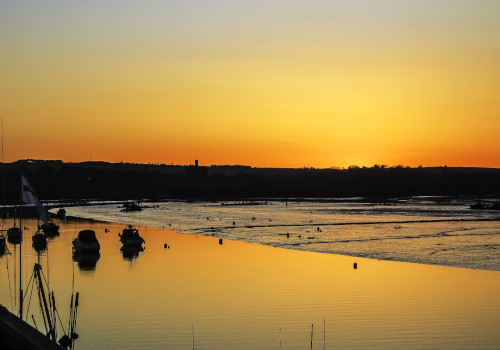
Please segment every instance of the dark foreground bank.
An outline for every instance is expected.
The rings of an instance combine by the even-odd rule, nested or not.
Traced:
[[[58,350],[65,349],[52,342],[44,335],[30,325],[11,313],[4,307],[0,304],[0,349],[21,350]]]

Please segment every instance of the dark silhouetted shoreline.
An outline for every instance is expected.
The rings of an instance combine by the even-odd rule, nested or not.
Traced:
[[[311,198],[362,197],[374,199],[416,195],[464,196],[500,196],[500,169],[483,168],[423,167],[416,168],[375,166],[370,168],[328,169],[303,168],[299,169],[273,168],[255,168],[247,166],[188,166],[95,162],[65,163],[60,161],[20,160],[15,162],[2,164],[5,184],[5,199],[7,203],[14,203],[19,197],[19,174],[23,173],[37,190],[39,197],[45,200],[76,200],[85,199],[108,200],[147,199],[158,200],[172,198],[213,200],[275,198]]]

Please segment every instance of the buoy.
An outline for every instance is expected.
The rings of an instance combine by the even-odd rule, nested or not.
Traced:
[[[356,261],[353,265],[354,269],[357,269],[357,264]]]
[[[168,244],[165,243],[164,246],[165,250],[166,249],[168,248]]]
[[[219,240],[219,244],[222,245],[223,244],[223,240],[221,237]]]

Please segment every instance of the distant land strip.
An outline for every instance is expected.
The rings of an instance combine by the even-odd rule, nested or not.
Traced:
[[[492,168],[448,167],[412,167],[376,165],[370,168],[353,166],[346,169],[286,168],[257,168],[239,165],[215,166],[148,164],[114,163],[98,162],[66,163],[60,161],[21,160],[11,163],[1,163],[2,203],[18,203],[20,196],[20,174],[25,175],[42,201],[59,200],[108,200],[113,201],[136,200],[192,199],[205,201],[275,198],[289,199],[363,197],[374,202],[383,202],[389,198],[409,196],[468,196],[476,200],[500,196],[500,169]]]

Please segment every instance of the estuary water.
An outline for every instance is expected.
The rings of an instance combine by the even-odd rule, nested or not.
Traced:
[[[23,221],[23,244],[7,243],[7,252],[0,257],[0,303],[16,314],[19,309],[19,277],[24,295],[23,319],[45,333],[36,289],[30,281],[35,262],[41,265],[50,290],[54,292],[60,318],[58,334],[62,336],[62,326],[68,328],[70,297],[76,291],[80,292],[76,349],[170,349],[174,350],[277,349],[497,349],[500,342],[500,284],[498,223],[495,212],[470,210],[460,199],[413,198],[381,204],[369,204],[357,199],[349,201],[265,202],[171,202],[150,203],[140,212],[122,212],[118,202],[92,206],[67,208],[68,214],[90,219],[56,219],[61,234],[49,240],[46,251],[36,252],[31,245],[31,236],[36,230],[36,220]],[[72,240],[84,229],[94,230],[101,246],[98,256],[76,256],[72,254]],[[129,224],[135,224],[145,241],[143,252],[123,252],[118,235]],[[11,226],[13,221],[0,221],[3,230]],[[412,263],[386,260],[404,260]]]
[[[399,261],[500,271],[500,212],[491,210],[472,210],[468,207],[475,202],[471,198],[421,197],[411,197],[402,199],[395,199],[382,203],[370,203],[360,198],[344,200],[257,201],[249,202],[228,201],[224,202],[197,202],[173,201],[144,204],[147,208],[139,212],[121,212],[122,207],[116,203],[67,208],[68,215],[105,221],[172,229],[181,233],[197,234],[291,249]],[[489,199],[493,202],[498,199]]]
[[[9,252],[0,257],[0,302],[15,314],[19,308],[18,287],[21,270],[24,299],[23,318],[45,333],[36,289],[30,282],[34,263],[40,263],[50,288],[54,293],[61,321],[58,325],[58,335],[62,336],[61,323],[67,330],[71,293],[80,291],[80,299],[76,330],[79,335],[75,348],[82,350],[111,349],[167,349],[180,350],[201,349],[213,350],[234,349],[407,349],[497,349],[500,342],[500,272],[387,261],[278,248],[199,235],[188,235],[165,229],[137,226],[145,242],[145,251],[132,254],[122,253],[118,235],[125,224],[69,219],[65,222],[57,220],[61,234],[49,241],[47,250],[37,253],[31,246],[31,237],[36,227],[36,221],[26,221],[22,247],[8,243]],[[93,229],[101,245],[100,256],[72,257],[71,241],[82,229]],[[4,228],[12,223],[3,221]],[[23,265],[19,268],[19,255]]]

